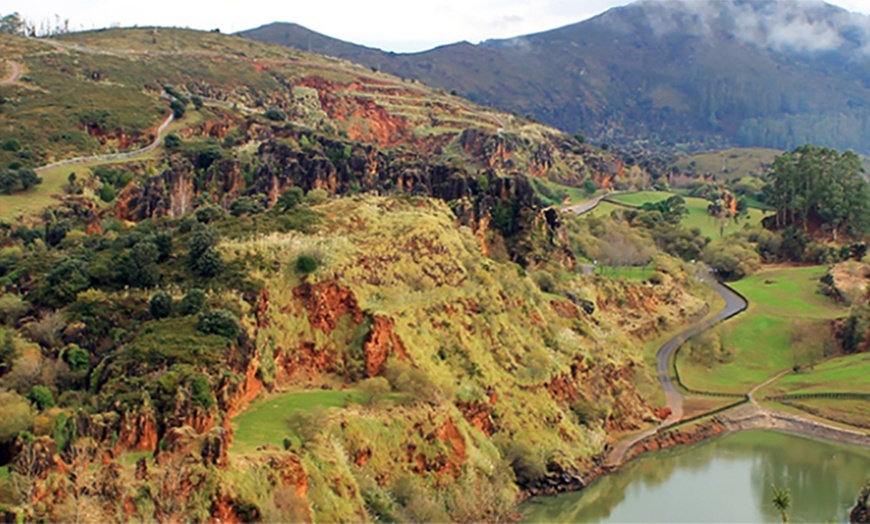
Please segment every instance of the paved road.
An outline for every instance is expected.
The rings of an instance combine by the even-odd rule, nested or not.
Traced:
[[[664,344],[657,352],[657,372],[660,384],[666,395],[666,405],[671,410],[671,414],[660,426],[650,429],[618,443],[606,460],[606,466],[613,467],[620,465],[623,461],[628,450],[638,442],[680,421],[683,415],[683,396],[677,389],[672,378],[671,363],[675,351],[688,339],[745,310],[748,305],[744,299],[729,288],[716,281],[707,270],[699,270],[698,277],[712,286],[723,298],[726,302],[725,306],[717,315],[690,327]]]
[[[20,76],[21,72],[21,68],[18,63],[10,60],[6,60],[6,62],[9,66],[11,71],[8,77],[0,81],[0,85],[10,85],[16,82]]]
[[[698,324],[692,326],[664,344],[657,353],[657,371],[659,380],[667,399],[667,407],[671,409],[671,414],[662,426],[666,426],[681,420],[683,413],[682,404],[683,396],[677,389],[673,381],[671,363],[674,353],[686,340],[743,311],[747,308],[748,304],[742,297],[729,288],[720,283],[705,269],[699,269],[699,278],[706,282],[718,292],[726,302],[725,307],[716,315]]]
[[[574,205],[562,208],[562,212],[568,212],[580,215],[590,212],[597,207],[604,198],[613,194],[612,192],[608,194],[604,194],[579,203]]]

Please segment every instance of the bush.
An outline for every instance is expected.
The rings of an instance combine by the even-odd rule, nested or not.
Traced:
[[[182,141],[180,137],[176,134],[172,133],[165,136],[164,141],[164,145],[166,149],[172,150],[176,150],[181,147]]]
[[[305,275],[312,273],[317,270],[318,266],[318,262],[315,258],[311,256],[306,254],[302,254],[297,258],[295,266],[298,273]]]
[[[192,399],[204,408],[208,410],[216,404],[216,399],[210,385],[208,376],[204,374],[197,374],[191,379],[190,384]]]
[[[390,393],[391,389],[390,385],[386,378],[382,377],[373,377],[364,380],[359,383],[359,389],[362,393],[364,398],[363,402],[367,404],[374,404],[380,402],[386,395]]]
[[[264,209],[261,203],[257,200],[247,197],[241,197],[233,202],[230,206],[230,211],[232,215],[237,217],[247,215],[261,213]]]
[[[16,393],[10,392],[0,392],[0,443],[8,443],[13,441],[21,432],[29,430],[32,423],[32,416],[31,407],[27,400]]]
[[[41,385],[34,385],[31,389],[27,396],[28,399],[36,405],[39,410],[43,410],[52,407],[56,405],[53,394],[49,388]]]
[[[309,205],[316,205],[320,204],[324,202],[328,199],[328,194],[325,190],[321,189],[312,189],[307,192],[306,196],[306,200]]]
[[[69,365],[71,370],[75,372],[86,372],[90,366],[90,356],[88,351],[76,345],[72,345],[67,351],[65,355],[65,359]]]
[[[29,304],[16,294],[8,293],[0,296],[0,323],[11,325],[15,324],[29,309]]]
[[[200,313],[197,320],[196,329],[205,334],[213,334],[225,337],[232,340],[236,339],[241,331],[241,327],[238,318],[231,312],[224,309],[216,309],[211,311]]]
[[[213,205],[208,205],[200,207],[195,213],[195,216],[198,222],[206,224],[217,221],[224,217],[225,211],[220,207]]]
[[[519,441],[512,441],[508,445],[504,453],[505,460],[509,463],[516,476],[517,482],[520,486],[526,485],[542,477],[546,474],[546,468],[543,458],[529,446]]]
[[[191,97],[191,101],[195,109],[198,110],[202,108],[204,104],[202,98],[199,96],[195,95]]]
[[[13,152],[17,152],[21,150],[22,146],[19,140],[14,138],[10,138],[5,141],[2,146],[3,150]]]
[[[178,119],[183,117],[185,113],[186,109],[185,108],[185,104],[178,100],[173,100],[170,104],[170,108],[173,112],[174,118]]]
[[[161,290],[153,295],[149,302],[149,311],[152,318],[157,319],[165,318],[171,315],[173,303],[172,297],[166,292]]]
[[[275,207],[282,213],[293,209],[303,202],[304,194],[301,188],[295,187],[291,187],[284,190],[278,198]]]
[[[187,293],[182,299],[180,306],[180,312],[184,315],[190,315],[198,313],[203,309],[206,299],[206,293],[202,289],[194,288],[187,292]]]
[[[110,184],[103,184],[100,189],[99,196],[102,201],[106,202],[110,202],[115,199],[116,193],[115,187]]]
[[[278,108],[269,108],[265,113],[265,117],[273,121],[282,121],[286,120],[286,116],[287,116],[285,112]]]
[[[288,428],[299,441],[302,447],[305,447],[314,441],[322,432],[325,428],[326,417],[322,408],[315,408],[311,409],[301,409],[294,412],[288,417],[286,421]]]

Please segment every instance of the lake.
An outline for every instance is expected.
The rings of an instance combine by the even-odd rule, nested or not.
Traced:
[[[732,434],[694,445],[644,455],[612,474],[601,478],[583,491],[548,497],[534,497],[522,505],[523,521],[529,522],[780,522],[780,516],[771,503],[773,495],[772,484],[791,492],[792,508],[789,512],[790,522],[848,522],[848,515],[865,481],[870,475],[870,449],[836,444],[774,432],[757,430]]]

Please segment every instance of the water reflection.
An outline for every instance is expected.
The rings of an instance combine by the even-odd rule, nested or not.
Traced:
[[[651,454],[634,461],[617,473],[603,478],[582,492],[533,499],[523,506],[524,521],[536,522],[779,522],[780,517],[769,502],[773,496],[771,484],[791,490],[792,499],[791,522],[845,522],[859,492],[870,472],[870,450],[818,441],[766,431],[751,431],[728,436],[685,448]]]

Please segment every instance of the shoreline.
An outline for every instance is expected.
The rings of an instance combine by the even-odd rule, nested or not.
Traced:
[[[618,464],[605,464],[609,450],[591,458],[596,465],[586,471],[556,472],[522,490],[517,501],[518,505],[534,497],[555,495],[566,492],[580,491],[599,478],[618,471],[622,466],[643,455],[657,451],[700,443],[710,439],[738,432],[756,430],[772,431],[840,444],[870,447],[870,432],[840,428],[777,411],[766,410],[756,406],[744,404],[726,412],[693,423],[688,428],[678,424],[660,427],[657,431],[631,444],[625,452],[625,458]]]

